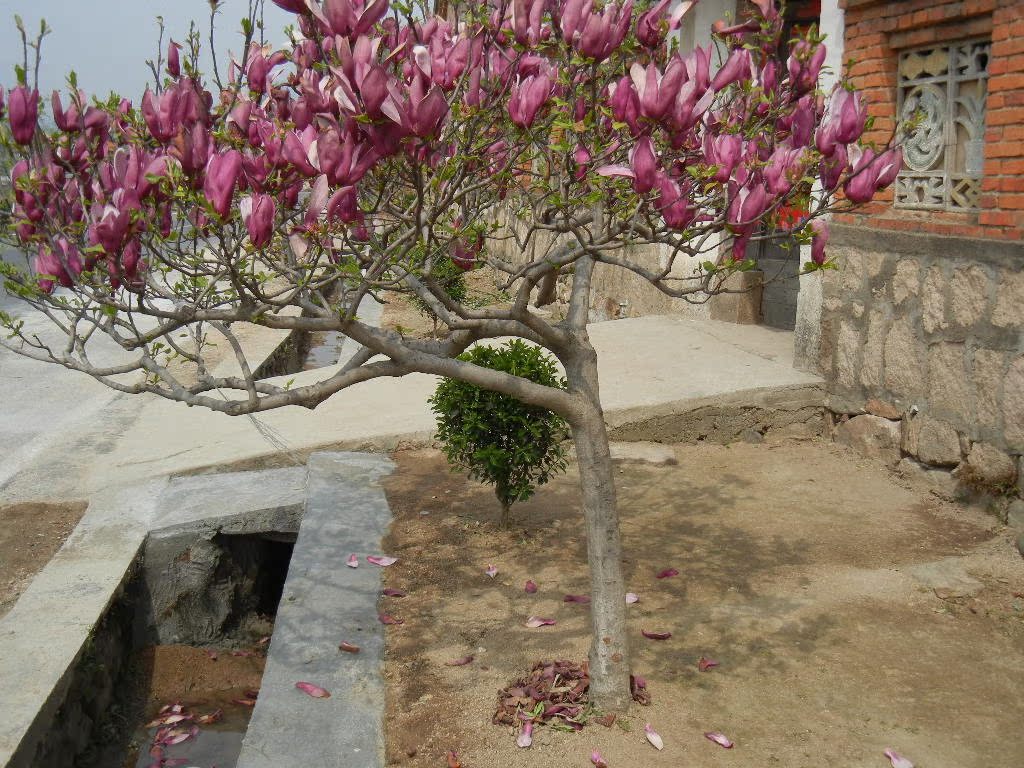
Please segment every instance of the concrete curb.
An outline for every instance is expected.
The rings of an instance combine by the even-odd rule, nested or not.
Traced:
[[[393,463],[387,458],[347,453],[320,453],[310,456],[306,506],[276,620],[259,697],[242,748],[237,768],[303,768],[341,765],[347,768],[378,768],[384,765],[383,717],[384,713],[383,653],[385,632],[377,617],[377,602],[381,585],[381,569],[364,561],[365,554],[380,554],[380,541],[392,517],[378,479],[392,471]],[[296,689],[296,682],[310,682],[329,690],[331,698],[315,699]],[[342,640],[360,646],[359,654],[340,653],[337,646]],[[348,555],[356,553],[360,560],[358,569],[343,567]]]

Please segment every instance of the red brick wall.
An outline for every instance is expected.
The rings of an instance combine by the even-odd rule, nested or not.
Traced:
[[[992,43],[988,90],[983,183],[979,212],[955,213],[893,209],[891,191],[854,214],[838,214],[837,221],[880,228],[1010,240],[1019,240],[1024,232],[1024,0],[844,0],[846,31],[844,60],[856,60],[848,75],[869,101],[869,113],[875,117],[874,129],[866,138],[885,143],[893,132],[896,109],[897,51],[908,48],[975,37],[990,37]]]

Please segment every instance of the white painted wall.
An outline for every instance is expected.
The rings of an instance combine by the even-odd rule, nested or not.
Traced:
[[[697,46],[715,48],[711,32],[712,24],[721,19],[729,20],[735,18],[737,0],[701,0],[686,14],[677,32],[681,52],[684,56]],[[692,275],[702,262],[709,260],[715,261],[714,253],[710,253],[699,257],[679,258],[673,266],[673,274],[681,276]],[[686,314],[703,317],[710,317],[710,305],[705,303],[685,307]],[[663,246],[661,255],[662,267],[666,266],[671,250]],[[722,63],[717,55],[712,54],[711,73],[716,71]],[[717,236],[713,247],[717,249],[723,237]]]
[[[823,293],[823,273],[817,272],[800,277],[794,343],[794,366],[802,370],[818,372],[820,347]],[[821,6],[820,29],[826,36],[827,56],[819,80],[820,87],[827,95],[839,79],[843,67],[845,25],[843,9],[839,7],[839,0],[822,0]],[[801,251],[801,263],[810,260],[810,246],[802,246]]]

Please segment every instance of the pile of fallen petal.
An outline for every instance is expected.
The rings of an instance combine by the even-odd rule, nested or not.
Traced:
[[[593,713],[588,694],[590,681],[587,662],[579,664],[566,660],[537,663],[527,677],[518,680],[498,692],[497,708],[492,720],[495,725],[519,726],[526,722],[536,725],[545,725],[580,730]],[[631,677],[631,692],[638,703],[649,704],[651,699],[643,679]]]
[[[216,722],[222,718],[222,711],[218,709],[208,714],[200,715],[192,712],[180,703],[163,706],[155,719],[145,725],[145,729],[157,728],[149,750],[149,756],[153,759],[148,768],[163,768],[187,762],[179,758],[171,759],[166,757],[166,748],[197,738],[201,725],[208,725]]]

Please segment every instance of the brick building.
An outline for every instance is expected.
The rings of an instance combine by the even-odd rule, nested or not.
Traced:
[[[873,410],[883,418],[865,419],[839,433],[866,429],[894,462],[902,458],[907,471],[922,471],[919,464],[960,469],[961,476],[975,475],[989,485],[1006,485],[1020,474],[1024,437],[1024,148],[1024,0],[822,0],[821,27],[833,33],[833,50],[843,40],[842,59],[855,61],[847,73],[865,94],[875,123],[868,139],[887,142],[899,121],[918,116],[920,122],[903,142],[905,165],[894,188],[862,210],[834,216],[832,253],[840,258],[840,270],[825,277],[802,277],[796,326],[797,362],[826,376],[831,410],[851,416]]]

